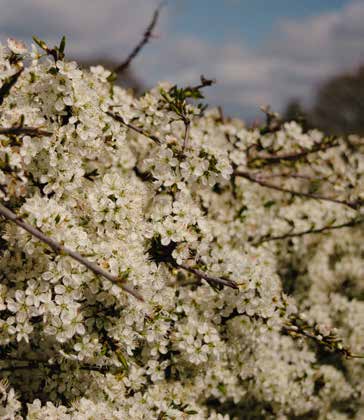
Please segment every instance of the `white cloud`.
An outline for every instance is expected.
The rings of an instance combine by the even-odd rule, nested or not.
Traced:
[[[209,89],[208,98],[211,103],[225,105],[228,112],[240,113],[251,117],[257,114],[260,105],[269,103],[279,110],[290,97],[310,98],[316,85],[330,75],[355,67],[364,62],[364,2],[352,1],[343,9],[296,21],[283,20],[274,28],[269,39],[259,48],[253,49],[237,40],[226,43],[215,44],[188,33],[182,36],[174,34],[173,21],[168,7],[164,8],[156,32],[161,34],[159,39],[151,42],[134,64],[137,75],[150,86],[161,79],[179,83],[196,83],[201,73],[217,79],[218,85]],[[24,39],[36,34],[55,43],[63,33],[68,34],[70,54],[79,56],[104,55],[122,59],[139,40],[157,4],[157,0],[106,0],[102,1],[74,0],[70,1],[30,0],[25,1],[1,0],[0,27],[4,37],[10,35]]]
[[[99,54],[120,56],[120,53],[124,53],[139,40],[153,13],[158,3],[153,0],[105,0],[101,1],[77,0],[60,1],[46,0],[29,0],[25,1],[13,0],[1,0],[0,26],[2,39],[10,35],[30,40],[33,35],[43,38],[50,44],[59,41],[61,35],[66,34],[69,40],[68,45],[68,51],[73,55],[89,56]],[[167,12],[166,8],[159,22],[159,28],[163,27]]]
[[[311,99],[315,88],[325,79],[340,72],[354,69],[364,62],[364,2],[353,1],[340,10],[297,21],[282,20],[272,32],[271,36],[260,49],[252,49],[241,43],[236,42],[225,45],[216,45],[191,37],[170,40],[160,47],[168,58],[163,59],[163,53],[157,64],[158,70],[154,70],[154,66],[148,71],[155,75],[163,73],[175,81],[189,83],[197,79],[201,72],[205,72],[207,76],[216,77],[219,83],[209,96],[214,103],[221,103],[234,113],[242,110],[249,116],[256,115],[260,105],[271,103],[278,110],[292,97],[300,97],[307,101]],[[148,55],[143,62],[147,63]]]

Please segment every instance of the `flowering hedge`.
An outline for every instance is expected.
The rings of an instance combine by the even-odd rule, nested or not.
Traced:
[[[0,182],[1,186],[0,335],[0,417],[39,419],[151,419],[300,418],[335,419],[364,418],[363,382],[364,324],[364,240],[363,229],[364,141],[358,137],[330,138],[315,130],[306,132],[295,122],[284,123],[268,110],[265,126],[247,129],[241,121],[224,117],[221,111],[200,105],[204,90],[212,82],[202,77],[199,85],[180,88],[164,82],[139,98],[112,83],[112,73],[99,66],[86,70],[64,60],[64,42],[53,50],[40,40],[29,53],[19,41],[9,40],[7,46],[0,46]]]

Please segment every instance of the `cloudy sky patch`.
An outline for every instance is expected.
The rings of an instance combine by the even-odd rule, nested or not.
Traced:
[[[281,0],[273,2],[238,0],[201,0],[197,2],[189,0],[170,0],[163,10],[156,32],[157,38],[151,42],[133,64],[135,73],[146,85],[151,86],[161,79],[181,84],[195,83],[201,74],[217,79],[218,83],[208,91],[209,103],[223,105],[228,113],[251,119],[259,115],[259,105],[271,104],[279,111],[291,97],[299,97],[307,101],[311,100],[315,89],[326,78],[345,70],[353,70],[364,63],[364,2],[357,0],[331,0],[296,2]],[[154,0],[74,0],[67,2],[44,0],[0,0],[0,40],[11,36],[29,41],[32,35],[37,35],[51,44],[57,42],[64,33],[68,38],[68,54],[75,57],[107,57],[122,60],[139,40],[157,4]]]

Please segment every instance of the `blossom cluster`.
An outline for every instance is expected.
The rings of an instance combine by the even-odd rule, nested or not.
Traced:
[[[363,363],[353,356],[364,353],[363,215],[364,211],[364,142],[361,138],[331,139],[316,130],[306,131],[295,122],[277,124],[277,128],[261,127],[248,128],[239,120],[226,118],[216,109],[202,111],[186,99],[182,110],[189,116],[181,119],[171,94],[173,86],[164,82],[137,99],[132,93],[112,84],[110,72],[99,66],[84,70],[60,56],[44,56],[34,45],[29,53],[20,43],[12,40],[0,47],[0,201],[23,221],[127,283],[144,299],[138,300],[109,279],[97,275],[67,254],[54,252],[49,246],[6,218],[1,219],[0,300],[0,373],[5,382],[0,383],[0,418],[59,419],[162,419],[295,418],[344,419],[364,416]]]

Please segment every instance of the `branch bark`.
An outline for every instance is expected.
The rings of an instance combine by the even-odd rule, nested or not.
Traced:
[[[53,134],[50,132],[36,127],[32,127],[22,126],[20,127],[15,126],[11,127],[5,128],[0,128],[0,135],[29,135],[30,137],[45,136],[50,136]]]
[[[234,174],[235,176],[239,176],[249,181],[260,185],[261,186],[279,191],[284,193],[288,193],[292,195],[297,196],[326,201],[332,202],[350,207],[351,209],[358,210],[360,205],[360,201],[352,202],[328,197],[313,193],[308,193],[292,190],[273,184],[267,182],[253,175],[248,172],[240,171],[235,171]]]
[[[130,294],[142,302],[143,300],[142,296],[129,286],[125,284],[123,280],[109,273],[93,262],[86,259],[77,252],[70,249],[62,245],[53,239],[43,234],[43,233],[20,218],[4,205],[0,203],[0,215],[11,221],[47,245],[57,253],[61,255],[65,255],[69,256],[83,265],[96,274],[102,276],[121,287],[126,292]]]
[[[134,131],[139,134],[144,136],[150,139],[154,142],[160,144],[161,142],[156,136],[152,135],[151,135],[147,133],[141,129],[129,123],[126,123],[122,117],[109,111],[105,113],[126,127]]]
[[[295,161],[307,156],[307,155],[321,151],[324,151],[330,148],[338,146],[338,142],[332,140],[332,142],[321,144],[321,143],[315,146],[310,149],[295,153],[291,153],[274,155],[259,155],[259,154],[255,156],[249,161],[249,165],[258,160],[266,161],[267,164],[271,164],[283,161]]]
[[[12,372],[18,370],[29,370],[38,369],[41,367],[48,368],[52,370],[59,371],[61,370],[61,363],[50,363],[47,361],[27,359],[2,358],[2,362],[16,363],[20,363],[24,365],[16,365],[10,366],[0,367],[0,372],[8,371]],[[111,366],[98,366],[89,364],[85,364],[77,367],[77,369],[89,371],[94,371],[102,373],[106,373],[110,371]]]
[[[149,41],[152,36],[153,32],[158,20],[161,8],[163,7],[164,3],[162,2],[157,8],[154,12],[151,21],[145,31],[141,40],[135,47],[131,52],[127,58],[121,64],[115,68],[113,72],[117,74],[121,74],[129,67],[131,63]]]
[[[206,280],[208,283],[212,283],[218,285],[229,287],[238,290],[238,286],[235,281],[209,275],[208,274],[204,272],[189,266],[190,265],[182,264],[176,264],[177,267],[181,268],[186,271],[197,276],[198,278]]]
[[[304,231],[293,233],[289,233],[277,236],[265,237],[252,244],[256,246],[269,241],[283,240],[295,237],[301,237],[310,234],[319,234],[327,231],[339,229],[347,227],[352,227],[363,223],[364,219],[360,218],[359,219],[355,219],[348,222],[336,225],[326,226],[316,229],[309,229]]]

